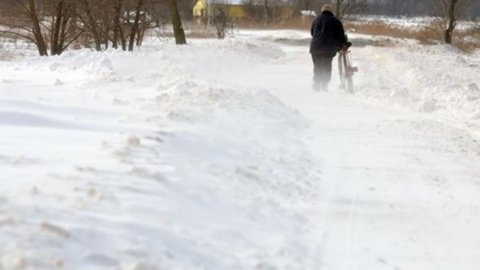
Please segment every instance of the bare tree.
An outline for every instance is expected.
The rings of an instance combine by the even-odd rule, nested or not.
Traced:
[[[184,30],[183,28],[181,19],[178,8],[178,0],[168,0],[170,5],[170,9],[171,17],[174,33],[176,44],[179,45],[186,44],[186,40]]]
[[[112,44],[113,48],[117,49],[119,41],[121,29],[121,21],[120,21],[123,4],[123,0],[114,0],[113,7],[114,5],[113,12],[114,12],[113,19],[113,31]]]
[[[368,4],[368,0],[335,0],[335,11],[336,15],[338,18],[342,18],[351,14],[360,12],[365,10]]]
[[[41,56],[48,55],[47,51],[47,47],[45,42],[40,24],[40,21],[36,5],[35,0],[29,0],[28,2],[28,6],[23,3],[21,2],[23,1],[17,1],[17,2],[23,9],[31,21],[32,25],[32,30],[35,42],[37,46],[39,53]]]
[[[50,54],[55,55],[61,54],[77,38],[79,34],[73,22],[74,14],[74,0],[53,0],[46,2],[42,2],[35,0],[14,0],[8,6],[10,13],[6,21],[1,22],[5,29],[0,32],[5,33],[25,39],[34,43],[37,48],[39,55],[44,56],[48,55],[48,51],[50,48]]]
[[[102,39],[99,22],[98,16],[95,11],[97,11],[100,9],[95,9],[91,0],[79,0],[81,7],[78,13],[80,19],[85,26],[88,30],[88,31],[92,36],[95,45],[95,49],[98,51],[102,50]]]
[[[41,24],[41,17],[39,9],[37,7],[35,0],[21,1],[23,0],[16,0],[11,7],[11,11],[10,16],[6,18],[6,20],[1,23],[7,28],[0,31],[2,33],[20,37],[30,41],[35,44],[40,55],[44,56],[48,55],[47,43],[45,42],[44,35]]]
[[[80,18],[88,33],[84,46],[88,47],[90,42],[93,42],[96,50],[101,50],[110,46],[110,41],[113,48],[119,48],[120,44],[122,49],[132,51],[136,45],[140,46],[144,37],[144,33],[150,26],[150,22],[146,13],[146,9],[145,4],[152,2],[148,0],[78,0],[80,3],[80,8],[78,12]]]
[[[129,41],[129,43],[128,50],[132,52],[135,44],[135,38],[136,36],[139,32],[140,26],[139,28],[140,20],[142,15],[143,3],[144,5],[143,0],[137,0],[137,2],[135,10],[135,15],[134,19],[133,24],[130,30]]]
[[[224,39],[225,37],[226,30],[227,26],[227,17],[225,11],[223,7],[219,7],[216,13],[218,13],[214,16],[213,21],[217,31],[217,38],[220,39]]]
[[[441,8],[443,12],[442,12],[446,21],[443,31],[444,33],[444,42],[448,44],[452,44],[452,35],[455,28],[457,24],[456,10],[458,6],[459,0],[441,0]]]
[[[263,0],[263,18],[264,22],[263,22],[266,27],[269,23],[270,15],[270,10],[269,1],[267,0]]]
[[[52,55],[58,55],[62,53],[77,37],[77,27],[71,23],[75,15],[75,8],[73,0],[56,0],[53,2],[52,11],[53,15],[52,17],[52,21],[50,25],[51,29],[50,38],[50,51]]]
[[[453,34],[458,22],[457,21],[459,17],[465,17],[467,10],[467,8],[473,3],[469,0],[437,0],[435,7],[439,15],[439,19],[438,24],[439,25],[443,35],[443,41],[447,44],[451,44],[453,39]]]

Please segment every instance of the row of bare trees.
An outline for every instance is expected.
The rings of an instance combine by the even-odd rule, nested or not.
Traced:
[[[170,18],[172,22],[177,44],[185,44],[186,40],[178,10],[177,0],[46,0],[1,0],[0,5],[0,33],[22,38],[34,43],[40,55],[58,55],[64,52],[70,46],[93,48],[99,51],[111,47],[132,51],[135,46],[140,46],[148,29],[159,24],[160,15],[152,11],[163,9],[166,5],[170,7]]]
[[[71,46],[79,48],[85,47],[103,50],[112,47],[130,51],[142,44],[147,30],[170,21],[173,26],[176,44],[186,44],[185,35],[179,10],[183,10],[185,15],[190,12],[184,4],[189,1],[169,0],[0,0],[0,33],[6,34],[28,40],[35,44],[40,55],[59,55]],[[456,27],[458,18],[465,14],[467,7],[479,0],[316,0],[243,0],[246,10],[250,7],[253,14],[257,14],[258,21],[265,25],[289,15],[289,9],[285,9],[285,2],[293,10],[318,10],[325,2],[335,5],[337,16],[342,17],[351,14],[359,14],[379,11],[385,14],[395,10],[401,14],[408,14],[413,13],[418,15],[420,11],[429,12],[440,18],[445,42],[451,44],[453,33]],[[225,20],[217,19],[215,24],[225,28]]]

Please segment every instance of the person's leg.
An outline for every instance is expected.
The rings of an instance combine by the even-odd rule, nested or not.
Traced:
[[[314,67],[313,72],[314,73],[313,80],[313,90],[318,91],[321,83],[321,68],[322,70],[321,63],[321,55],[317,54],[312,54],[312,59]]]
[[[332,65],[333,57],[330,55],[322,55],[319,59],[319,63],[318,63],[320,71],[319,72],[321,85],[323,89],[321,90],[328,90],[328,85],[331,79],[332,69]]]
[[[332,64],[333,56],[326,54],[312,54],[312,58],[314,65],[314,78],[313,89],[317,91],[321,90],[326,91],[328,90],[328,84],[331,79],[332,68]]]

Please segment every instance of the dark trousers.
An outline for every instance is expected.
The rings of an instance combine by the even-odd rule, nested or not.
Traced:
[[[312,54],[312,58],[314,66],[314,86],[322,87],[326,87],[330,81],[331,80],[332,66],[332,62],[334,55],[328,54]]]

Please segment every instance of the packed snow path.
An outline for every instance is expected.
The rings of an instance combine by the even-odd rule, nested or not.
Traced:
[[[311,65],[306,45],[307,35],[301,32],[242,32],[234,41],[193,41],[191,45],[180,48],[163,44],[147,46],[141,52],[133,54],[117,52],[95,53],[84,51],[68,53],[61,57],[0,64],[0,178],[0,269],[113,269],[117,270],[192,269],[303,269],[395,269],[475,269],[480,262],[480,204],[480,143],[473,135],[477,130],[479,109],[475,77],[480,59],[435,48],[436,57],[417,47],[422,60],[405,58],[416,45],[402,44],[386,48],[369,45],[355,48],[355,59],[363,72],[357,76],[358,92],[353,97],[336,89],[336,78],[329,93],[315,93],[310,90]],[[459,70],[446,79],[439,78],[448,67],[429,66],[446,64],[454,60]],[[456,95],[443,89],[442,84],[455,90]],[[398,68],[416,67],[398,74]]]

